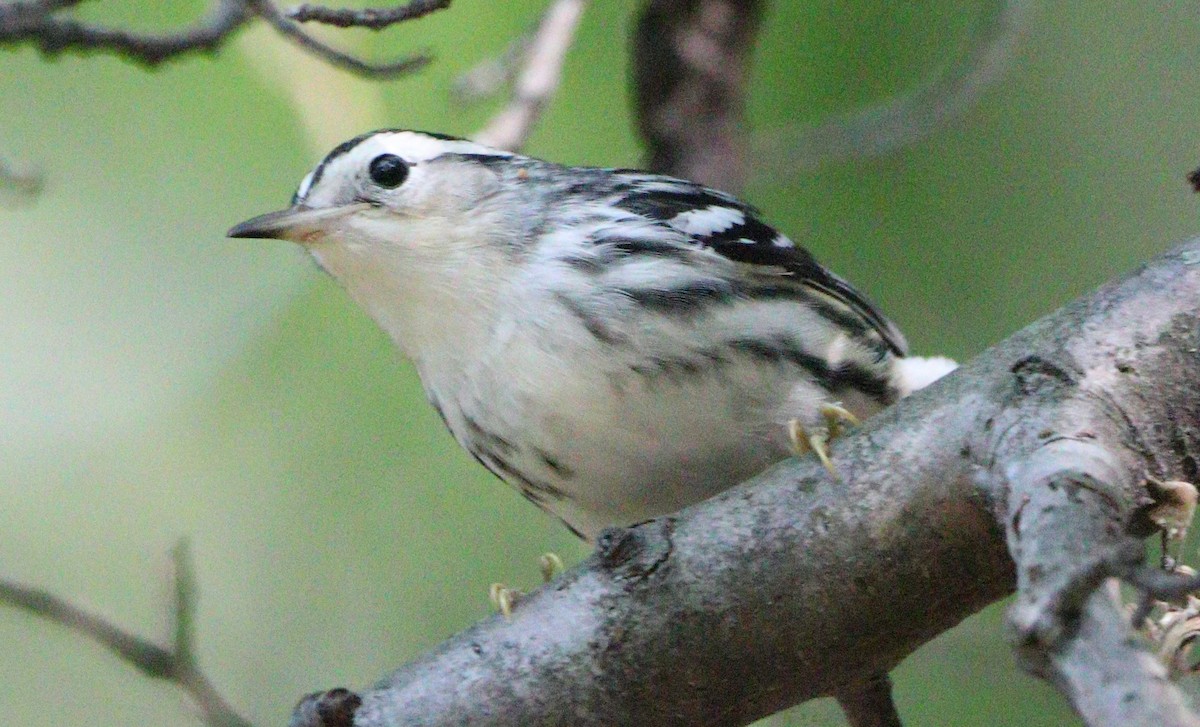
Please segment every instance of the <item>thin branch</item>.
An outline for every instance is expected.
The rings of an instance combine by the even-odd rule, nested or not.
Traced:
[[[59,13],[79,4],[82,0],[26,0],[0,4],[0,46],[31,44],[49,58],[70,50],[79,53],[100,52],[119,56],[151,68],[193,52],[214,52],[254,17],[262,18],[294,44],[331,65],[368,78],[390,78],[418,71],[432,61],[429,52],[420,52],[392,62],[378,63],[367,62],[327,45],[305,32],[297,22],[282,14],[270,0],[217,0],[208,14],[193,25],[171,33],[140,33],[82,22]],[[352,10],[337,10],[305,4],[288,13],[302,21],[322,22],[344,27],[359,26],[377,29],[422,17],[449,5],[451,0],[414,0],[394,8]],[[15,172],[0,159],[0,201],[29,201],[41,191],[42,181],[39,176]]]
[[[342,28],[357,27],[380,30],[395,24],[423,17],[439,10],[449,7],[451,0],[411,0],[408,4],[389,8],[363,8],[359,9],[341,8],[330,8],[320,5],[304,4],[288,10],[284,13],[288,18],[299,23],[314,22]]]
[[[78,3],[70,0],[42,1],[0,4],[0,45],[32,44],[49,57],[67,51],[112,53],[151,68],[189,53],[214,51],[255,16],[264,19],[283,35],[303,49],[336,66],[365,77],[386,78],[412,73],[427,65],[431,59],[428,53],[422,52],[392,62],[371,63],[337,50],[306,33],[297,23],[284,15],[268,0],[218,0],[210,12],[193,26],[171,33],[138,33],[80,22],[57,12]],[[320,23],[324,17],[338,17],[347,12],[353,17],[361,16],[366,22],[351,24],[380,28],[421,17],[449,4],[450,0],[417,0],[411,4],[388,9],[354,11],[340,11],[307,5],[292,11]]]
[[[837,695],[857,724],[887,724],[895,717],[879,689],[863,689],[921,645],[1020,584],[1020,597],[1012,616],[1022,658],[1066,694],[1089,725],[1195,725],[1177,690],[1134,637],[1104,584],[1142,564],[1136,537],[1151,534],[1146,473],[1158,481],[1181,480],[1200,453],[1200,238],[1033,325],[941,380],[879,414],[835,448],[836,483],[814,458],[790,460],[723,494],[673,515],[602,534],[593,557],[517,603],[510,619],[492,617],[459,634],[363,693],[352,720],[356,727],[540,724],[741,725],[815,696]],[[319,714],[322,696],[310,698],[305,714]]]
[[[512,100],[473,138],[481,143],[503,149],[518,150],[524,145],[550,99],[559,86],[562,67],[587,3],[583,0],[554,0],[543,16],[524,53],[521,69],[516,79]]]
[[[9,6],[23,6],[27,10],[36,13],[52,12],[73,7],[82,3],[85,0],[16,0],[15,2],[11,2]]]
[[[327,45],[305,32],[299,24],[287,18],[268,0],[244,0],[254,11],[277,31],[301,48],[313,54],[332,65],[351,71],[360,76],[371,78],[385,78],[412,73],[426,66],[433,59],[426,50],[393,62],[376,64],[363,61]]]
[[[142,34],[90,24],[59,16],[54,12],[75,3],[17,3],[0,6],[0,44],[32,43],[45,55],[54,56],[68,50],[79,52],[107,52],[122,56],[141,64],[154,67],[169,59],[188,53],[213,51],[253,16],[244,0],[218,0],[213,9],[193,26],[172,33],[160,34]]]
[[[67,601],[45,591],[0,579],[0,602],[22,609],[34,615],[64,626],[100,644],[148,676],[173,682],[189,694],[200,708],[204,723],[210,727],[252,727],[220,694],[196,663],[194,649],[195,630],[194,623],[196,593],[187,544],[183,540],[171,550],[173,570],[174,601],[171,616],[174,624],[172,649],[167,649],[121,628],[101,617],[89,613]]]
[[[123,630],[102,618],[88,613],[67,601],[45,591],[0,579],[0,601],[25,610],[35,615],[63,625],[99,643],[151,678],[169,678],[172,668],[172,655],[166,649]]]
[[[917,143],[965,115],[1004,74],[1033,12],[1032,0],[991,0],[979,22],[966,54],[915,89],[858,110],[826,120],[815,126],[794,126],[755,134],[752,166],[756,173],[773,178],[789,178],[823,164],[876,157]]]

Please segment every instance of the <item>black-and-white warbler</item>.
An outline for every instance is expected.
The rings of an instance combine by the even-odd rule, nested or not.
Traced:
[[[869,301],[734,197],[687,181],[637,171],[562,166],[441,135],[390,130],[366,134],[339,145],[302,181],[290,208],[254,218],[231,229],[230,236],[290,239],[305,246],[389,334],[415,365],[430,400],[460,444],[483,465],[589,540],[605,526],[627,524],[672,511],[722,491],[789,455],[797,442],[811,445],[824,458],[824,435],[843,418],[868,415],[953,368],[947,359],[907,358],[903,336]]]

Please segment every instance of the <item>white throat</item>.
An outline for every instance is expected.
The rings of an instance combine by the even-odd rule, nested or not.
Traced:
[[[500,307],[497,283],[506,278],[497,275],[497,266],[509,264],[497,255],[479,255],[479,249],[469,250],[470,254],[456,255],[452,243],[437,251],[393,244],[364,243],[354,241],[318,243],[309,250],[321,266],[343,285],[349,293],[389,335],[401,351],[416,364],[423,377],[434,371],[451,377],[463,373],[479,353],[478,348],[490,340]]]

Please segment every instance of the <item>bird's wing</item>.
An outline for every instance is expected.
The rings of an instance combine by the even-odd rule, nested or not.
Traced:
[[[616,170],[623,183],[617,206],[684,233],[700,245],[728,259],[748,267],[756,274],[767,276],[786,276],[790,282],[807,288],[873,330],[896,355],[907,355],[907,343],[897,327],[884,316],[878,308],[846,281],[818,263],[808,251],[761,220],[756,210],[730,195],[684,180],[632,171]]]

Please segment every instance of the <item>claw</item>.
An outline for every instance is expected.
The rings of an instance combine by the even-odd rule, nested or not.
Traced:
[[[552,552],[548,552],[539,557],[539,563],[540,569],[544,583],[548,583],[555,577],[565,571],[565,566],[560,556]]]
[[[792,419],[788,424],[788,433],[794,452],[799,456],[806,454],[811,451],[815,454],[830,474],[836,476],[836,472],[828,455],[828,443],[829,435],[828,431],[820,431],[810,434],[799,420]]]
[[[829,434],[829,441],[841,436],[845,429],[842,423],[848,423],[853,426],[859,426],[861,422],[853,413],[836,403],[826,403],[821,405],[819,411],[825,419]]]
[[[492,583],[489,589],[489,598],[494,608],[506,618],[511,618],[514,606],[523,594],[518,590],[509,588],[500,583]]]
[[[506,618],[511,618],[513,610],[518,602],[524,595],[522,591],[508,587],[501,583],[493,583],[489,588],[489,599],[496,610]],[[546,584],[566,569],[560,556],[554,553],[546,553],[539,557],[539,566],[543,580]]]
[[[829,457],[829,443],[844,433],[846,424],[857,426],[860,422],[853,413],[836,403],[827,403],[820,406],[819,411],[825,421],[825,427],[811,434],[797,418],[788,422],[788,435],[795,453],[800,456],[812,451],[831,475],[836,478],[837,472]]]

